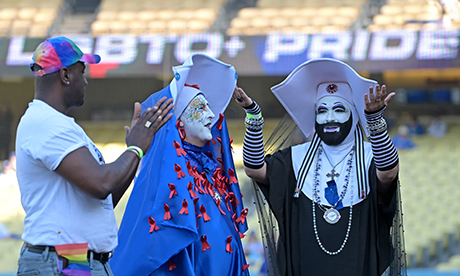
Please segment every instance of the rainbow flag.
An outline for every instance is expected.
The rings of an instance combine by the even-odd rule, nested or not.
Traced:
[[[91,276],[91,271],[87,258],[88,243],[76,243],[74,244],[69,244],[59,245],[55,246],[58,256],[58,263],[61,271],[64,275],[75,276]]]

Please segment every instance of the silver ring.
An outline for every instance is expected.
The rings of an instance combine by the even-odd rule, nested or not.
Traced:
[[[152,122],[148,121],[147,120],[144,126],[147,128],[151,128],[150,127],[152,124]]]
[[[375,102],[380,102],[382,100],[380,99],[375,99]]]

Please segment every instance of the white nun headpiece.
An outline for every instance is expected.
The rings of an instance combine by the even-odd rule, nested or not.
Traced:
[[[360,76],[348,65],[338,60],[326,58],[321,58],[317,59],[313,59],[303,63],[293,70],[283,82],[271,88],[272,91],[306,137],[310,137],[315,127],[315,103],[321,98],[328,95],[332,95],[340,97],[344,99],[351,104],[352,112],[359,115],[354,117],[354,121],[360,121],[362,125],[365,125],[364,108],[365,110],[364,98],[364,94],[368,93],[370,85],[375,87],[377,82]]]
[[[170,84],[171,94],[173,98],[174,108],[174,113],[178,119],[193,98],[200,93],[203,93],[212,111],[216,115],[212,122],[213,126],[219,118],[218,114],[223,113],[229,104],[235,88],[237,79],[237,74],[234,67],[204,54],[197,53],[189,56],[183,65],[173,67],[174,78]],[[195,87],[184,86],[185,84],[190,85]]]
[[[364,94],[369,92],[369,87],[373,86],[375,90],[376,81],[366,79],[357,74],[351,67],[340,61],[327,58],[311,59],[295,68],[283,82],[271,88],[272,91],[284,107],[294,121],[306,137],[311,137],[315,127],[316,116],[315,109],[317,101],[323,97],[330,95],[341,97],[349,103],[353,116],[353,121],[354,125],[350,134],[355,138],[355,146],[356,150],[355,167],[357,174],[358,190],[358,194],[361,199],[365,198],[369,191],[369,181],[367,172],[365,169],[364,144],[362,134],[359,127],[355,127],[360,121],[363,126],[366,121],[364,114],[365,105],[364,100]],[[321,141],[317,135],[314,135],[311,143],[305,156],[299,171],[305,172],[299,176],[294,194],[294,198],[298,198],[306,179],[307,173],[310,169]]]

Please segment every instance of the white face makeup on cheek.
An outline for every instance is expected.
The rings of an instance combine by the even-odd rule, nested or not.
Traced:
[[[339,97],[335,96],[327,96],[322,98],[317,102],[316,107],[316,122],[321,125],[338,123],[341,124],[347,122],[351,114],[351,110],[349,105],[346,101]],[[340,126],[327,126],[324,128],[324,132],[340,132]]]
[[[180,119],[184,125],[184,129],[186,133],[186,137],[185,140],[190,143],[200,146],[204,145],[204,143],[212,139],[211,128],[211,123],[215,115],[211,110],[209,106],[208,102],[202,94],[199,94],[191,101],[181,116]]]

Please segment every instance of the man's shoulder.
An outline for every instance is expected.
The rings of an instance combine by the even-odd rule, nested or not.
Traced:
[[[17,143],[21,144],[21,147],[34,148],[39,148],[44,145],[49,144],[54,142],[58,144],[64,142],[60,139],[55,139],[60,137],[65,140],[79,140],[83,138],[84,131],[74,120],[74,119],[56,111],[37,106],[30,106],[22,117],[17,130]]]
[[[21,125],[27,125],[28,128],[32,127],[36,127],[40,131],[52,130],[56,130],[61,127],[64,128],[74,128],[78,126],[73,118],[59,112],[50,108],[45,107],[40,105],[31,105],[26,111],[21,120]]]

